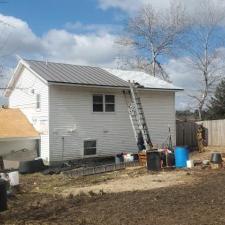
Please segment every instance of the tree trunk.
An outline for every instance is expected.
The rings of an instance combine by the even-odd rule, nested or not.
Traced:
[[[199,107],[198,112],[199,120],[202,121],[202,111],[201,107]]]
[[[154,54],[153,59],[152,65],[153,67],[153,76],[156,77],[156,57]]]

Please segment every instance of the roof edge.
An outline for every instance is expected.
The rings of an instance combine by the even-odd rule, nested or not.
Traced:
[[[60,85],[79,87],[88,87],[105,88],[122,89],[130,89],[130,87],[128,86],[114,86],[104,85],[88,84],[73,83],[65,82],[48,81],[49,84],[52,85]],[[163,91],[171,91],[173,92],[184,91],[184,89],[181,89],[177,88],[179,89],[163,88],[151,88],[146,87],[142,88],[139,88],[139,90],[146,90]]]
[[[0,137],[0,142],[5,141],[19,141],[22,140],[20,141],[25,140],[39,140],[40,138],[40,136],[29,136],[27,137]]]
[[[19,73],[22,69],[23,65],[21,60],[20,60],[17,65],[13,72],[13,74],[9,81],[7,86],[6,89],[3,94],[5,97],[9,97],[9,96],[11,93],[15,83],[16,78],[17,78]]]
[[[21,59],[20,59],[17,65],[9,82],[8,83],[7,87],[3,94],[5,97],[9,97],[12,92],[12,91],[15,87],[17,81],[16,81],[19,77],[19,75],[23,67],[27,68],[29,70],[36,76],[41,80],[46,83],[47,83],[47,80],[44,79],[33,70],[32,70],[30,66],[25,60]]]

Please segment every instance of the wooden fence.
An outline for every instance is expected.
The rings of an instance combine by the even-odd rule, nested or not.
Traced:
[[[195,147],[197,146],[196,135],[198,124],[203,124],[204,127],[206,132],[206,139],[208,146],[225,146],[225,120],[213,120],[209,121],[191,122],[190,121],[186,122],[181,121],[177,121],[176,128],[176,132],[177,134],[176,139],[177,145],[187,145],[191,147]]]
[[[212,121],[207,121],[199,122],[197,123],[202,123],[205,128],[206,128],[206,132],[208,141],[208,145],[211,146],[225,146],[225,120],[210,120]]]
[[[180,146],[182,146],[186,145],[190,147],[195,147],[197,146],[196,135],[198,125],[194,122],[186,121],[188,122],[181,121],[177,121],[176,124],[176,144]]]

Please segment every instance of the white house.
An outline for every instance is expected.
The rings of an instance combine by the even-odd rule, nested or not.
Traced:
[[[181,89],[171,84],[141,72],[104,69],[96,67],[74,65],[30,60],[21,60],[18,64],[5,94],[9,99],[9,108],[18,108],[26,115],[28,119],[41,134],[40,145],[40,154],[45,162],[52,164],[65,160],[80,158],[107,156],[123,152],[137,152],[137,147],[132,128],[128,114],[127,101],[129,101],[129,95],[124,96],[124,90],[129,90],[128,80],[134,80],[144,86],[139,91],[153,144],[160,145],[165,142],[168,136],[168,124],[171,128],[173,142],[175,145],[175,92]]]

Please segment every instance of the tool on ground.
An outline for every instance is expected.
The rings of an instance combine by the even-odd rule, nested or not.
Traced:
[[[146,150],[152,150],[153,146],[151,141],[149,132],[142,105],[141,100],[138,93],[138,88],[141,87],[138,83],[132,82],[129,81],[130,88],[130,92],[131,102],[129,106],[128,104],[128,110],[130,119],[133,129],[137,143],[139,146],[139,150],[143,150],[140,145],[142,145],[144,144]]]
[[[169,138],[168,148],[169,150],[173,150],[173,145],[172,140],[171,129],[169,125],[168,126],[169,131],[169,135],[168,140]]]
[[[165,142],[162,143],[163,148],[169,149],[169,150],[173,151],[174,150],[173,147],[172,138],[171,129],[169,125],[168,126],[168,135],[165,141]]]

